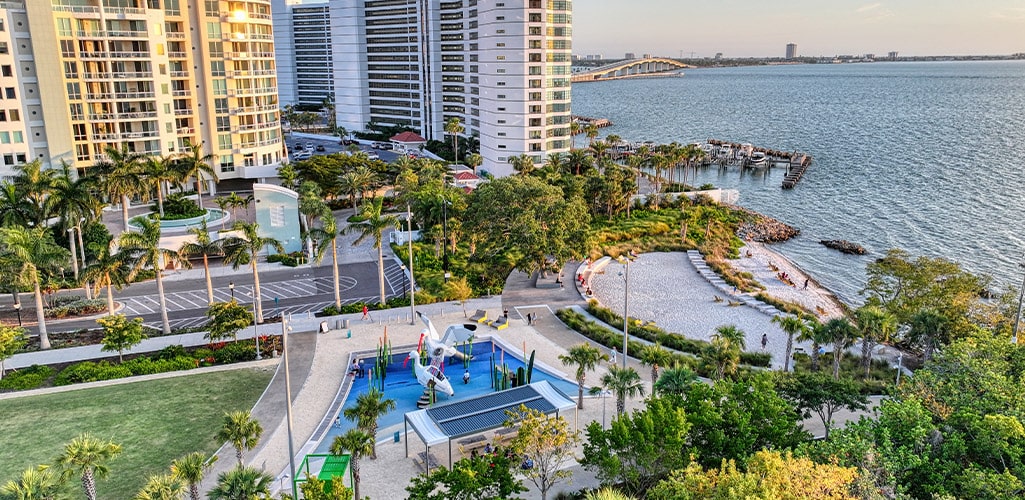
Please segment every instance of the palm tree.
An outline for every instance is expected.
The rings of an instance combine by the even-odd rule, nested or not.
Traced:
[[[698,375],[686,367],[676,366],[667,369],[662,372],[654,386],[654,391],[663,395],[670,395],[683,396],[690,385],[698,380]]]
[[[270,497],[270,488],[274,481],[273,477],[253,467],[245,467],[241,465],[219,475],[216,486],[208,492],[208,498],[212,500],[256,500]]]
[[[150,476],[141,491],[135,496],[134,500],[181,500],[185,492],[185,487],[178,477],[168,474]]]
[[[599,133],[599,130],[596,124],[592,123],[588,123],[584,125],[583,130],[589,141],[589,146],[592,144]]]
[[[605,141],[611,149],[613,153],[612,156],[614,160],[618,160],[620,155],[616,147],[623,142],[621,136],[614,134],[610,134],[605,137]]]
[[[241,196],[235,192],[232,192],[227,198],[227,205],[230,209],[232,219],[236,219],[236,210],[239,208],[245,208],[248,215],[248,206],[253,201],[254,197],[250,195],[246,197]]]
[[[601,361],[609,360],[608,356],[592,345],[585,343],[570,348],[566,354],[558,356],[564,366],[576,366],[575,378],[578,385],[578,409],[583,409],[583,395],[587,372],[592,371],[596,368]]]
[[[105,442],[89,434],[82,434],[66,444],[64,449],[55,461],[57,467],[61,472],[62,478],[66,479],[71,476],[76,475],[80,476],[82,485],[88,500],[96,500],[96,480],[105,478],[109,474],[108,461],[117,457],[122,453],[122,446],[109,441]]]
[[[646,346],[641,350],[640,357],[641,363],[651,367],[651,378],[653,389],[659,377],[659,370],[660,366],[664,366],[672,360],[672,354],[657,342]]]
[[[471,153],[466,156],[464,162],[473,169],[473,173],[477,176],[477,169],[483,162],[483,158],[480,154],[476,153]]]
[[[569,127],[571,136],[571,150],[575,149],[575,136],[582,132],[582,127],[581,123],[575,120],[572,120]]]
[[[221,241],[211,239],[207,227],[206,221],[204,219],[198,228],[194,227],[188,229],[188,233],[195,236],[195,241],[187,241],[182,244],[178,251],[180,260],[185,261],[192,257],[198,256],[202,256],[203,262],[204,273],[208,295],[208,303],[212,304],[215,300],[213,295],[212,280],[209,268],[209,257],[219,255],[223,252]]]
[[[819,371],[819,361],[821,346],[830,342],[830,338],[824,324],[818,323],[813,319],[805,330],[796,336],[796,340],[803,342],[812,342],[810,357],[811,361],[811,371]]]
[[[96,260],[83,270],[83,279],[88,282],[92,282],[94,287],[94,293],[98,295],[101,289],[106,288],[108,315],[113,315],[114,309],[113,288],[121,289],[129,283],[129,276],[132,271],[132,267],[129,263],[129,257],[126,253],[113,251],[114,243],[112,242],[105,245],[98,245]]]
[[[93,221],[99,218],[102,206],[95,194],[94,189],[95,179],[91,177],[74,175],[74,171],[67,162],[62,162],[60,172],[54,179],[50,201],[52,213],[60,217],[60,223],[58,227],[67,231],[74,227],[82,257],[82,267],[86,266],[82,228],[82,221]],[[72,266],[77,281],[79,277],[78,257],[71,254]],[[92,299],[88,283],[84,285],[87,298]]]
[[[31,220],[36,226],[43,225],[50,216],[50,198],[56,178],[56,170],[44,169],[39,159],[30,162],[17,165],[13,168],[17,172],[12,181],[24,198],[30,208]]]
[[[223,211],[227,211],[232,205],[232,201],[227,197],[220,196],[214,199],[215,204],[217,204],[218,208]],[[222,219],[222,230],[224,230],[225,221],[226,220]],[[234,211],[232,208],[232,212]]]
[[[843,318],[833,318],[824,325],[824,334],[833,345],[833,375],[834,379],[839,379],[839,371],[842,358],[846,350],[853,345],[857,338],[857,330],[850,322]]]
[[[17,480],[10,480],[0,488],[0,495],[13,500],[54,500],[61,497],[62,483],[60,479],[49,466],[41,465],[37,467],[26,469]]]
[[[573,174],[579,176],[583,170],[584,174],[593,167],[594,161],[592,157],[583,149],[570,151],[566,158],[566,168],[572,171]]]
[[[332,267],[334,288],[335,308],[341,309],[340,284],[340,279],[338,263],[337,244],[337,239],[339,232],[337,221],[330,209],[325,206],[321,215],[320,214],[321,227],[317,228],[313,228],[311,235],[316,244],[316,251],[313,257],[318,264],[322,261],[329,247],[332,255]]]
[[[382,244],[384,230],[397,225],[399,221],[395,215],[382,215],[383,198],[377,197],[368,205],[364,205],[360,212],[361,222],[349,225],[342,230],[343,235],[359,231],[359,237],[353,242],[353,246],[357,246],[369,238],[373,238],[375,247],[378,251],[378,269],[380,293],[380,304],[386,303],[386,296],[384,274],[384,264]]]
[[[316,183],[312,181],[306,181],[301,184],[299,189],[298,208],[300,215],[300,221],[306,237],[307,249],[308,254],[313,255],[313,236],[312,232],[315,219],[326,211],[329,213],[327,206],[324,202],[320,186]]]
[[[196,183],[198,207],[203,208],[202,191],[203,174],[208,174],[216,183],[219,179],[211,164],[214,157],[212,154],[203,154],[203,143],[196,144],[186,143],[188,151],[181,156],[179,160],[179,165],[184,178],[195,177]]]
[[[703,357],[715,367],[715,378],[718,380],[735,371],[739,362],[739,357],[740,351],[737,346],[731,342],[726,338],[713,334],[709,345],[705,348]]]
[[[343,411],[343,416],[349,420],[356,422],[358,428],[366,432],[371,436],[376,436],[378,425],[378,419],[396,408],[396,402],[392,399],[384,399],[384,395],[381,391],[371,388],[368,392],[360,394],[357,398],[356,405]],[[376,460],[376,438],[372,443],[370,458]]]
[[[617,415],[622,415],[625,410],[625,402],[627,397],[645,396],[645,389],[640,375],[632,367],[622,368],[612,365],[609,370],[600,380],[601,386],[612,392],[616,398]]]
[[[40,349],[50,349],[45,319],[43,297],[41,287],[42,274],[66,264],[69,252],[55,244],[47,228],[38,226],[33,228],[14,227],[0,228],[0,272],[12,277],[18,285],[31,285],[33,289],[40,342]]]
[[[171,467],[171,472],[174,476],[187,484],[191,500],[200,500],[200,493],[199,486],[205,475],[217,460],[217,456],[215,455],[208,457],[202,452],[194,452],[173,461]]]
[[[746,349],[746,334],[734,325],[731,324],[727,325],[722,325],[716,328],[716,334],[712,334],[712,338],[717,336],[727,341],[732,345],[736,346],[740,352]]]
[[[159,214],[162,218],[164,214],[164,208],[163,204],[164,200],[165,192],[169,183],[178,181],[179,175],[177,171],[173,168],[174,156],[163,156],[151,155],[142,160],[143,171],[148,181],[153,183],[156,190]]]
[[[33,219],[32,215],[32,206],[23,195],[20,189],[12,183],[8,182],[0,183],[0,226],[29,226],[29,221]]]
[[[520,175],[527,176],[531,174],[536,169],[533,157],[525,153],[518,155],[509,157],[508,161]]]
[[[253,449],[258,443],[263,431],[261,424],[253,418],[249,410],[241,410],[225,413],[222,427],[215,437],[220,441],[229,442],[235,449],[239,467],[243,467],[244,459],[244,451]]]
[[[934,309],[922,309],[911,317],[909,337],[916,343],[923,347],[923,362],[928,362],[931,358],[934,350],[940,345],[945,342],[949,334],[950,320]]]
[[[254,302],[256,306],[257,323],[264,322],[260,292],[260,286],[257,262],[257,256],[265,247],[270,246],[280,253],[284,250],[282,244],[276,239],[269,237],[260,237],[258,230],[258,224],[238,221],[233,226],[235,231],[241,232],[242,236],[232,236],[225,239],[222,244],[224,251],[224,261],[232,264],[233,268],[237,269],[243,265],[250,264],[254,280]]]
[[[873,347],[880,342],[886,342],[896,330],[896,319],[878,306],[867,305],[855,310],[858,332],[862,340],[862,366],[866,379],[870,373]]]
[[[590,491],[585,495],[584,500],[635,500],[635,498],[610,487],[606,487],[596,491]]]
[[[162,273],[167,265],[180,265],[184,267],[190,267],[189,261],[182,259],[177,251],[160,247],[160,219],[152,220],[144,217],[137,220],[141,232],[127,232],[121,234],[118,241],[122,251],[131,256],[133,267],[128,277],[129,281],[133,280],[140,271],[148,267],[152,268],[155,274],[163,331],[165,335],[171,333],[166,307],[166,300],[163,283]]]
[[[102,184],[104,190],[111,200],[118,199],[121,205],[124,231],[129,231],[129,218],[128,214],[129,198],[141,191],[143,173],[142,166],[143,155],[129,151],[126,144],[120,149],[109,147],[105,150],[106,160],[100,163],[96,167],[97,172],[102,176]]]
[[[461,125],[459,118],[452,117],[447,121],[444,129],[446,133],[450,134],[453,139],[453,150],[455,162],[458,163],[458,137],[465,131],[465,127]]]
[[[374,437],[365,431],[358,429],[351,429],[342,435],[336,436],[330,447],[330,451],[331,455],[342,456],[347,450],[350,454],[350,467],[352,475],[353,490],[354,494],[353,498],[362,498],[359,493],[360,479],[360,459],[372,453],[374,448]]]
[[[794,338],[802,333],[809,327],[800,317],[789,315],[785,316],[777,315],[772,318],[771,322],[777,324],[787,335],[787,342],[784,360],[784,371],[788,373],[792,354]]]
[[[596,141],[590,145],[590,149],[594,157],[599,160],[603,158],[609,149],[609,145],[604,141],[598,140],[600,141]]]

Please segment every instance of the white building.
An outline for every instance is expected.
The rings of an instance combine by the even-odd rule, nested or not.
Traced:
[[[786,59],[795,59],[798,55],[797,48],[797,44],[793,43],[787,43],[785,50],[785,55]]]
[[[484,162],[481,168],[497,176],[513,173],[507,159],[526,153],[540,163],[550,153],[569,151],[570,96],[571,2],[567,0],[508,0],[504,2],[479,2],[475,0],[367,0],[359,2],[330,2],[330,46],[337,124],[349,130],[364,130],[367,123],[409,127],[428,139],[445,140],[444,125],[449,118],[458,118],[466,129],[463,135],[477,137]],[[296,15],[281,15],[275,20],[292,23],[290,27],[279,27],[278,33],[292,32],[295,54],[316,40],[303,41],[297,34]],[[315,78],[309,70],[296,64],[293,76],[281,75],[279,80],[299,82]],[[295,0],[275,0],[275,4],[296,11]],[[278,68],[283,74],[291,63],[282,62]]]
[[[82,170],[104,160],[107,147],[124,148],[141,154],[165,156],[185,150],[187,144],[203,144],[203,153],[212,155],[220,178],[260,178],[273,176],[282,159],[270,0],[208,0],[201,2],[177,0],[0,0],[0,18],[4,23],[0,41],[8,43],[8,54],[0,54],[0,71],[10,61],[13,76],[2,73],[7,123],[0,121],[0,157],[6,162],[9,153],[17,164],[21,155],[52,165],[63,160]],[[11,110],[19,108],[22,125],[11,125]],[[15,144],[15,129],[20,127],[25,142]],[[5,144],[3,130],[11,133],[11,144]],[[17,64],[4,58],[15,56]]]

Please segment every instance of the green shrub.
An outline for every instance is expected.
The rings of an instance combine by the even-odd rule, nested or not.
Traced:
[[[106,301],[102,299],[85,299],[81,297],[73,296],[71,297],[61,297],[62,300],[54,300],[54,307],[45,309],[45,313],[48,318],[64,318],[72,316],[79,316],[95,314],[106,310]]]
[[[124,366],[112,364],[106,361],[94,362],[87,361],[71,365],[60,372],[54,380],[54,385],[60,386],[78,383],[115,379],[122,378],[132,375],[131,371]]]
[[[0,391],[17,391],[34,389],[39,387],[47,380],[54,375],[54,370],[47,366],[34,365],[25,368],[8,372],[0,382]]]
[[[771,354],[764,352],[742,352],[740,356],[740,363],[757,367],[771,367]]]
[[[289,254],[274,254],[268,255],[267,260],[270,263],[280,263],[283,265],[290,267],[297,267],[304,258],[302,252],[294,252]]]
[[[197,367],[197,361],[191,357],[185,356],[167,359],[155,359],[147,357],[142,357],[133,359],[122,364],[121,366],[128,369],[132,375],[146,375],[174,371],[189,370]]]
[[[251,341],[228,342],[221,348],[214,351],[213,356],[217,364],[227,364],[245,361],[255,360],[255,346]]]
[[[184,194],[179,193],[175,193],[166,197],[163,203],[164,210],[164,214],[161,218],[164,220],[176,220],[192,218],[201,216],[205,214],[206,210],[201,209],[195,201],[187,198]],[[154,213],[158,213],[158,204],[154,204],[149,207]]]
[[[180,357],[189,357],[189,354],[183,345],[170,345],[160,350],[156,355],[156,359],[161,360],[168,360]]]
[[[322,316],[333,316],[341,314],[341,310],[334,305],[335,304],[330,304],[321,311],[320,314]]]

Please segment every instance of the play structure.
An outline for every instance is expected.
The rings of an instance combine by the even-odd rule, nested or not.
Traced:
[[[352,487],[352,472],[349,468],[350,455],[310,454],[305,456],[298,469],[297,477],[292,479],[297,490],[299,484],[309,480],[311,466],[314,470],[319,469],[315,476],[324,482],[324,493],[331,493],[333,488],[332,479],[337,476],[343,479],[343,484],[347,487]]]
[[[445,357],[455,357],[465,362],[472,358],[472,354],[468,356],[456,348],[456,344],[465,344],[472,341],[477,324],[451,325],[447,328],[444,336],[440,337],[430,318],[422,313],[417,313],[426,327],[421,332],[417,350],[411,351],[405,361],[412,360],[414,373],[419,384],[425,388],[426,403],[431,404],[434,399],[433,391],[440,391],[450,397],[454,396],[455,392],[450,379],[444,375]],[[428,364],[421,363],[422,352],[427,352]]]

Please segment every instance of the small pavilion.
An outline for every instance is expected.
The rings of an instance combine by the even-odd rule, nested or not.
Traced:
[[[416,151],[427,144],[427,140],[414,132],[409,131],[405,131],[390,138],[390,142],[398,149],[406,151]]]

